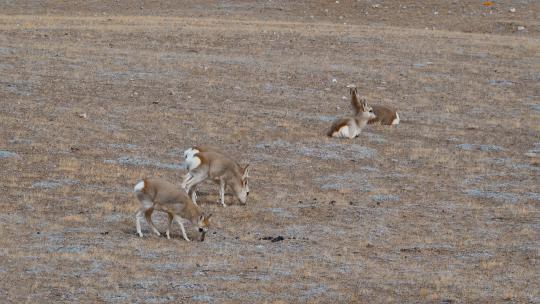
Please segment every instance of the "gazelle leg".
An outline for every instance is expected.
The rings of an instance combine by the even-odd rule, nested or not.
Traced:
[[[173,215],[169,213],[168,214],[168,226],[166,231],[166,235],[167,239],[170,239],[170,231],[172,227],[173,217]]]
[[[196,174],[191,175],[191,179],[190,177],[185,184],[186,184],[186,188],[184,188],[188,191],[193,187],[205,180],[207,176],[203,173],[198,173],[200,174],[194,173]]]
[[[199,173],[199,174],[196,173],[190,176],[192,177],[187,181],[186,186],[186,190],[189,194],[191,190],[191,196],[192,200],[196,205],[196,200],[197,198],[194,187],[198,184],[202,182],[206,179],[207,175],[203,173]]]
[[[187,235],[183,224],[181,218],[180,218],[176,216],[175,217],[175,218],[179,225],[180,225],[183,236],[183,237],[186,241],[190,241],[190,240]]]
[[[220,179],[220,190],[219,188],[220,196],[220,201],[223,207],[224,207],[228,206],[225,203],[225,181],[222,179]]]
[[[143,234],[142,234],[140,222],[141,220],[144,216],[144,212],[142,208],[138,210],[136,214],[136,226],[137,232],[140,237],[143,237]]]
[[[199,205],[196,202],[197,197],[195,189],[192,189],[191,192],[191,198],[194,204],[197,205]]]
[[[188,181],[192,178],[192,176],[189,171],[188,173],[185,174],[183,178],[182,185],[181,183],[182,189],[183,187],[186,191],[190,190],[186,188],[187,186]]]
[[[144,213],[144,216],[146,220],[146,221],[156,235],[161,236],[160,232],[159,232],[155,226],[152,221],[151,216],[154,210],[153,208],[149,208],[151,209],[147,209]]]

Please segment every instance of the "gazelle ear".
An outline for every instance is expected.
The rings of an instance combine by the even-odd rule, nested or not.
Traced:
[[[364,98],[362,98],[361,101],[361,103],[363,107],[367,107],[367,100]]]
[[[209,224],[209,220],[212,215],[212,214],[208,215],[203,215],[201,216],[202,218],[203,223],[208,226]]]
[[[357,89],[356,88],[352,88],[350,89],[351,97],[351,104],[353,108],[355,115],[362,111],[362,106],[358,99],[357,93]]]
[[[243,171],[243,177],[244,179],[249,177],[249,172],[250,168],[249,166],[251,165],[247,164]]]

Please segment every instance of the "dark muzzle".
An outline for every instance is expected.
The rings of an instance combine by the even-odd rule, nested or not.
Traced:
[[[206,233],[207,232],[203,231],[201,232],[200,241],[203,242],[204,241]]]

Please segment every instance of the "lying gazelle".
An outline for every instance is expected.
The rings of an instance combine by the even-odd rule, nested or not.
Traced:
[[[182,186],[189,194],[191,190],[192,199],[195,203],[195,187],[204,180],[209,179],[220,184],[220,202],[225,208],[225,189],[227,185],[232,189],[234,194],[242,204],[245,204],[249,193],[248,176],[249,178],[249,164],[242,168],[235,162],[221,153],[209,150],[211,151],[199,152],[189,155],[190,151],[185,161],[189,172],[185,175]]]
[[[209,220],[212,215],[205,215],[200,208],[200,207],[194,204],[186,192],[175,185],[159,178],[147,178],[137,183],[134,188],[135,194],[140,203],[139,209],[136,215],[136,228],[139,236],[143,237],[141,230],[140,222],[143,217],[154,232],[159,236],[161,235],[153,223],[151,217],[154,210],[162,211],[168,214],[168,225],[166,233],[167,239],[170,239],[170,230],[174,219],[180,225],[183,237],[186,241],[190,241],[186,233],[183,222],[187,220],[197,227],[201,235],[199,240],[203,241],[206,233],[209,227]]]
[[[393,109],[389,107],[380,105],[372,105],[373,112],[376,116],[368,121],[368,124],[374,124],[379,123],[382,125],[395,125],[399,124],[400,120],[398,113]],[[358,106],[354,106],[359,104],[358,100],[357,91],[355,87],[353,93],[351,88],[351,102],[353,106],[356,116],[360,112],[360,108]]]
[[[365,100],[358,101],[357,95],[356,88],[350,88],[351,100],[352,105],[355,111],[355,117],[342,118],[335,121],[326,135],[333,137],[349,138],[351,139],[357,137],[361,132],[364,127],[365,127],[369,120],[375,118],[372,107],[368,106]]]
[[[385,106],[379,105],[373,105],[372,107],[374,112],[376,116],[377,117],[368,121],[368,124],[374,124],[379,123],[382,125],[396,125],[400,123],[400,119],[398,113],[394,110],[391,108]]]

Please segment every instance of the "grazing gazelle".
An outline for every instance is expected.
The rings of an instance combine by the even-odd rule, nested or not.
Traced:
[[[342,118],[335,121],[332,125],[330,129],[327,133],[328,136],[333,137],[343,137],[351,139],[358,136],[369,120],[375,118],[375,115],[371,107],[367,105],[365,100],[358,101],[356,94],[356,88],[350,88],[350,93],[353,97],[352,96],[351,101],[352,105],[355,110],[355,116],[347,118]]]
[[[140,203],[139,209],[136,215],[136,228],[139,236],[144,237],[141,231],[140,220],[144,217],[155,234],[161,235],[153,223],[151,217],[154,210],[162,211],[168,214],[168,225],[166,233],[167,238],[170,239],[170,231],[173,220],[177,221],[181,228],[183,237],[186,241],[190,241],[184,228],[183,221],[187,221],[196,226],[201,234],[200,240],[203,241],[206,233],[209,227],[209,220],[212,215],[205,215],[200,208],[200,207],[193,203],[190,198],[184,190],[169,182],[159,178],[147,178],[137,183],[134,188],[135,194]]]
[[[376,116],[368,121],[368,124],[374,124],[379,123],[382,125],[395,125],[399,124],[400,120],[398,113],[393,109],[389,107],[380,105],[372,105],[373,112]],[[354,105],[359,105],[357,93],[356,88],[351,89],[351,102],[353,106],[356,116],[361,111],[360,107]]]
[[[194,187],[205,180],[208,179],[220,184],[220,201],[225,208],[225,188],[227,185],[232,189],[234,194],[242,204],[245,204],[249,193],[248,176],[249,178],[249,164],[242,168],[235,162],[226,156],[217,152],[210,151],[206,152],[199,152],[186,159],[186,163],[189,171],[186,175],[181,186],[188,192],[192,191],[192,198],[195,198],[194,194]]]
[[[224,154],[221,149],[211,146],[204,145],[206,146],[197,145],[199,146],[194,146],[184,151],[184,165],[188,171],[184,176],[184,181],[188,180],[191,176],[190,172],[194,166],[199,165],[197,161],[193,159],[194,155],[201,152],[212,152],[217,153],[221,155],[226,158],[231,158]],[[196,204],[197,197],[196,192],[194,188],[187,192],[191,195],[192,201]],[[235,162],[237,169],[242,170],[239,164]],[[219,182],[217,179],[216,181],[218,184]],[[247,191],[249,192],[249,186]]]

